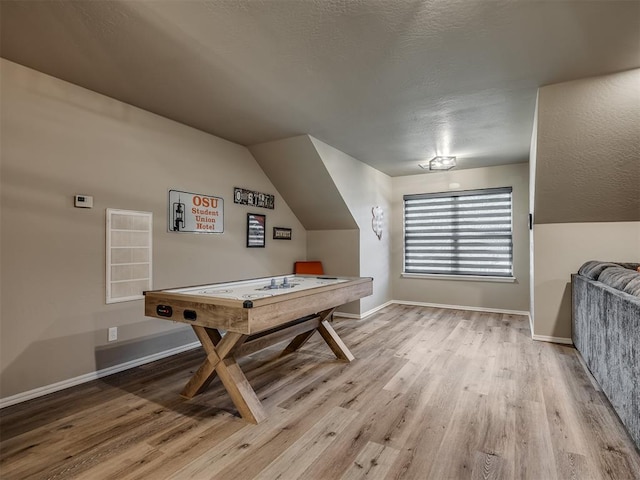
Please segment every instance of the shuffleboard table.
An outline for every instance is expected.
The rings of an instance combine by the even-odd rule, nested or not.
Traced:
[[[291,338],[281,355],[286,355],[296,351],[317,331],[338,358],[350,362],[354,357],[329,322],[334,310],[344,304],[372,294],[372,278],[296,275],[281,276],[145,292],[145,316],[190,324],[208,356],[181,392],[184,397],[191,398],[205,389],[217,374],[242,417],[249,422],[258,423],[266,417],[263,407],[238,364],[238,358]]]

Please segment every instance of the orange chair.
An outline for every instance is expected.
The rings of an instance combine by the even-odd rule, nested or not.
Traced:
[[[318,261],[299,261],[294,263],[294,274],[311,275],[323,275],[324,273],[322,262]]]

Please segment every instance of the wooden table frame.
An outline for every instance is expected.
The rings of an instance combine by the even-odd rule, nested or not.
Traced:
[[[299,350],[317,330],[338,359],[350,362],[355,358],[328,321],[336,307],[372,294],[372,278],[349,278],[344,282],[298,291],[285,295],[257,299],[251,302],[183,294],[175,291],[145,291],[145,315],[190,324],[207,355],[204,361],[185,386],[181,395],[189,399],[202,392],[217,375],[231,398],[242,418],[251,423],[259,423],[267,416],[256,394],[238,364],[239,358],[292,338],[280,356],[287,355]]]
[[[217,375],[220,379],[241,416],[246,420],[256,424],[266,418],[264,409],[237,362],[239,358],[280,342],[294,336],[285,349],[281,352],[281,356],[290,354],[302,347],[317,330],[338,359],[350,362],[355,358],[330,324],[328,320],[336,308],[322,311],[316,316],[307,317],[261,333],[250,335],[228,332],[223,337],[216,328],[192,326],[207,354],[206,358],[184,388],[181,395],[190,399],[205,389]]]

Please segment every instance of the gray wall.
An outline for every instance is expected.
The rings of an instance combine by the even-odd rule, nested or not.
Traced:
[[[571,334],[571,274],[576,273],[582,264],[589,260],[598,260],[628,262],[640,262],[640,222],[603,222],[599,223],[573,223],[534,225],[534,288],[533,333],[536,339],[565,339],[570,342]]]
[[[328,170],[310,136],[301,135],[285,139],[254,145],[249,148],[259,164],[286,200],[307,231],[307,260],[322,261],[326,275],[360,276],[360,242],[357,222],[336,184],[336,180]],[[346,305],[339,307],[340,313],[361,314],[361,299]]]
[[[390,257],[389,230],[387,226],[381,240],[372,231],[372,207],[381,206],[388,218],[390,208],[391,186],[390,177],[327,144],[307,135],[303,135],[253,146],[249,149],[263,169],[285,197],[293,210],[310,233],[307,244],[309,260],[322,260],[327,273],[374,278],[374,294],[339,310],[344,312],[362,314],[392,299],[389,279]]]
[[[390,252],[389,218],[391,211],[392,185],[391,178],[385,174],[312,137],[310,137],[321,159],[328,171],[357,224],[359,231],[359,276],[374,278],[373,294],[360,300],[360,314],[365,313],[392,299],[390,278],[389,274],[391,261]],[[372,229],[372,209],[379,205],[383,210],[385,217],[382,237],[379,239]]]
[[[334,230],[355,229],[357,225],[327,168],[321,160],[314,144],[308,134],[256,145],[248,147],[256,160],[287,201],[300,221],[307,230]]]
[[[0,394],[3,398],[194,341],[190,329],[142,316],[142,301],[105,305],[105,207],[154,212],[154,288],[275,275],[291,271],[294,260],[322,260],[328,274],[374,277],[374,295],[342,308],[347,313],[363,313],[391,300],[534,312],[534,334],[541,338],[570,338],[570,302],[567,291],[570,274],[588,259],[637,261],[640,250],[640,221],[612,221],[620,211],[619,193],[626,192],[632,218],[639,189],[628,190],[627,177],[637,180],[638,160],[639,70],[541,88],[531,151],[531,198],[536,198],[536,224],[530,241],[527,225],[529,206],[529,165],[521,164],[391,178],[308,135],[251,148],[273,181],[268,178],[246,148],[3,60],[1,120],[1,235]],[[514,188],[514,255],[515,283],[401,277],[403,248],[402,201],[403,194],[509,186]],[[166,206],[169,187],[225,197],[225,233],[219,236],[166,233]],[[258,211],[267,215],[267,227],[293,227],[293,241],[274,241],[267,235],[267,249],[245,249],[246,212],[256,210],[232,204],[233,185],[276,194],[276,209]],[[381,241],[371,231],[371,207],[378,205],[385,210],[385,227]],[[273,185],[283,186],[311,227],[308,233]],[[73,209],[72,196],[81,193],[95,196],[95,206],[92,210]],[[119,341],[107,343],[107,328],[119,326]],[[598,167],[606,152],[616,152],[608,170]],[[574,223],[586,215],[595,215],[601,221]],[[597,198],[597,209],[584,214],[584,207]],[[620,192],[609,188],[620,183]],[[588,187],[589,196],[579,196]]]
[[[321,261],[326,275],[360,277],[360,233],[358,229],[351,230],[307,230],[307,259],[313,261]],[[337,311],[356,315],[360,314],[361,299],[339,307]]]
[[[535,224],[558,223],[614,222],[640,221],[640,68],[621,73],[546,86],[539,89],[537,127],[537,150],[535,184]]]
[[[425,174],[393,178],[393,201],[391,213],[392,225],[392,262],[391,277],[394,299],[404,301],[519,311],[528,311],[529,297],[528,186],[529,177],[528,163],[512,165]],[[487,281],[449,280],[426,278],[402,278],[403,252],[403,195],[411,194],[500,187],[513,186],[513,221],[514,267],[515,283],[507,283]],[[452,188],[451,183],[456,183],[460,185]]]
[[[352,230],[307,230],[307,259],[313,261],[322,261],[325,274],[335,276],[358,276],[360,271],[359,252],[359,230],[356,229]]]
[[[536,181],[531,186],[535,196],[533,243],[534,264],[532,317],[535,337],[571,339],[571,310],[570,277],[587,260],[601,260],[637,262],[640,258],[640,139],[640,69],[625,72],[547,86],[538,90],[537,131],[532,139],[535,156],[532,163]]]
[[[154,288],[159,288],[273,275],[292,271],[293,261],[306,258],[306,232],[247,149],[226,141],[2,59],[1,149],[1,243],[0,394],[3,398],[194,341],[189,328],[143,317],[143,300],[105,305],[105,207],[149,211],[154,214]],[[224,197],[224,235],[175,234],[166,232],[167,190],[172,188]],[[233,185],[276,194],[276,210],[251,209],[233,204]],[[250,211],[267,214],[267,248],[245,249],[246,213]],[[293,227],[293,241],[271,241],[270,228],[275,225]],[[94,208],[89,210],[73,208],[73,194],[94,195]],[[119,341],[107,343],[107,328],[119,326]]]

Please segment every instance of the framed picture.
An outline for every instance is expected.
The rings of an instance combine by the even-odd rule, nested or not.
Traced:
[[[282,240],[291,240],[292,236],[292,229],[290,228],[278,227],[273,227],[273,239]]]
[[[252,248],[265,248],[265,243],[266,221],[266,216],[258,214],[248,213],[247,216],[247,247]]]

